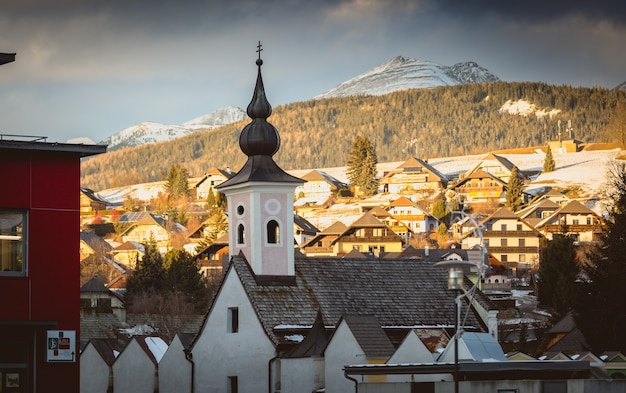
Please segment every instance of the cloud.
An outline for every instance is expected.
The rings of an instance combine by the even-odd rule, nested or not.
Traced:
[[[329,4],[327,11],[327,15],[330,20],[342,23],[350,22],[369,23],[377,20],[386,19],[392,16],[405,15],[411,15],[419,9],[420,1],[415,0],[347,0],[342,1],[337,4]]]

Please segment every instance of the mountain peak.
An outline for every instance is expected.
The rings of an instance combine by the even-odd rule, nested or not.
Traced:
[[[446,66],[429,61],[417,60],[399,55],[376,67],[357,76],[314,98],[318,99],[356,95],[381,95],[390,93],[395,91],[416,88],[431,88],[441,86],[447,86],[459,84],[488,82],[499,81],[499,78],[473,61],[458,63],[452,66]]]
[[[165,125],[153,122],[141,122],[116,133],[105,139],[99,144],[107,144],[109,151],[117,150],[123,148],[137,146],[144,144],[168,141],[197,131],[215,128],[242,120],[246,118],[246,113],[243,109],[230,106],[219,109],[209,114],[197,117],[180,125]]]

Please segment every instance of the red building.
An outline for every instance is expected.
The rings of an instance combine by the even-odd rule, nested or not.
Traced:
[[[106,146],[47,143],[43,137],[28,141],[0,134],[0,392],[79,392],[79,345],[80,309],[79,222],[80,158],[106,152]]]

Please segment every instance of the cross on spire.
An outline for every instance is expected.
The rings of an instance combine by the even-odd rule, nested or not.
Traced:
[[[262,45],[260,41],[258,43],[256,52],[258,53],[258,58],[260,61],[261,57],[261,52],[263,49],[262,50]]]

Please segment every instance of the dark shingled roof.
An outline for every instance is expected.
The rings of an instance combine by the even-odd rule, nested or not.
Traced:
[[[263,285],[257,280],[243,255],[233,256],[228,270],[235,269],[268,336],[276,344],[289,344],[282,333],[287,333],[281,326],[312,326],[320,309],[324,321],[333,325],[346,315],[374,315],[383,328],[443,327],[454,327],[454,292],[447,290],[447,271],[428,262],[416,260],[380,260],[327,258],[321,257],[313,258],[299,257],[295,259],[295,281],[284,285]],[[476,314],[470,313],[465,325],[470,329],[485,330]],[[480,299],[483,303],[489,301]]]
[[[371,315],[346,315],[343,319],[349,327],[358,343],[361,348],[367,357],[388,357],[392,355],[395,350],[393,345],[381,327],[375,316]]]
[[[120,341],[116,339],[91,339],[89,341],[100,355],[107,365],[112,366],[117,356],[124,348],[125,344]]]

